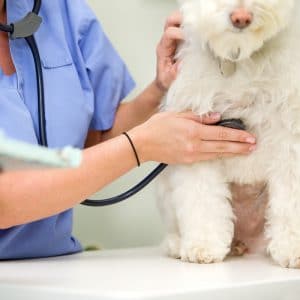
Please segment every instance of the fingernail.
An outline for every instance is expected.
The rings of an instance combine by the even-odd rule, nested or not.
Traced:
[[[221,115],[222,114],[218,113],[214,112],[215,113],[211,113],[209,114],[210,118],[217,120],[220,119]]]
[[[257,147],[256,146],[252,146],[249,148],[249,152],[251,152],[255,151]]]
[[[253,144],[256,143],[256,139],[252,137],[250,137],[246,139],[246,142],[249,143]]]

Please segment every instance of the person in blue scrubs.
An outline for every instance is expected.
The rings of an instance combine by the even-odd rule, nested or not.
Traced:
[[[1,174],[0,179],[0,260],[45,257],[75,253],[82,250],[80,243],[72,235],[72,208],[100,189],[136,166],[137,162],[130,144],[122,132],[127,131],[136,148],[141,162],[154,161],[169,163],[189,163],[219,157],[221,151],[223,156],[246,153],[251,145],[246,141],[251,135],[245,132],[224,129],[226,134],[221,135],[218,127],[205,125],[214,123],[220,119],[220,115],[216,113],[200,118],[191,113],[157,113],[162,98],[176,76],[177,65],[174,59],[177,41],[183,39],[183,32],[179,29],[180,15],[175,13],[168,19],[165,30],[157,51],[158,62],[156,78],[142,93],[130,102],[122,105],[120,103],[134,87],[134,82],[121,58],[113,47],[91,9],[84,0],[44,0],[41,8],[42,24],[35,36],[39,47],[44,72],[47,130],[49,147],[56,148],[69,145],[83,149],[83,162],[80,168],[73,170],[37,170],[12,172]],[[36,138],[39,134],[37,101],[34,64],[29,48],[24,40],[9,40],[6,34],[0,33],[0,126],[10,137],[34,144],[38,143]],[[32,7],[33,0],[0,0],[0,22],[11,23],[22,18]],[[227,136],[227,141],[220,141],[220,136]]]

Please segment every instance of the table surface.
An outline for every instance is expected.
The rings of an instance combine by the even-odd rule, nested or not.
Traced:
[[[36,299],[69,299],[76,300],[103,299],[107,300],[136,299],[175,300],[179,299],[224,300],[246,299],[257,300],[278,299],[296,300],[300,299],[300,270],[284,269],[274,264],[269,258],[262,255],[247,255],[242,258],[229,258],[223,263],[208,265],[200,265],[181,262],[164,256],[158,248],[143,248],[141,249],[133,249],[87,252],[76,255],[37,260],[6,262],[0,262],[0,293],[1,299],[17,300]]]

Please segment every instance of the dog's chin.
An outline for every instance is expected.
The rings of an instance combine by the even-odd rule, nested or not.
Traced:
[[[249,59],[253,56],[253,54],[257,52],[262,48],[263,48],[264,42],[260,40],[240,39],[235,40],[235,39],[216,39],[209,42],[209,47],[215,56],[223,60],[228,60],[234,62],[238,62]]]

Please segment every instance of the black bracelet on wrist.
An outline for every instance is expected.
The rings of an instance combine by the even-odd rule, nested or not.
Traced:
[[[138,156],[137,151],[135,147],[133,142],[130,137],[127,133],[128,132],[123,132],[122,134],[127,137],[128,140],[131,145],[132,148],[137,161],[138,167],[142,166],[141,165],[140,160]]]

